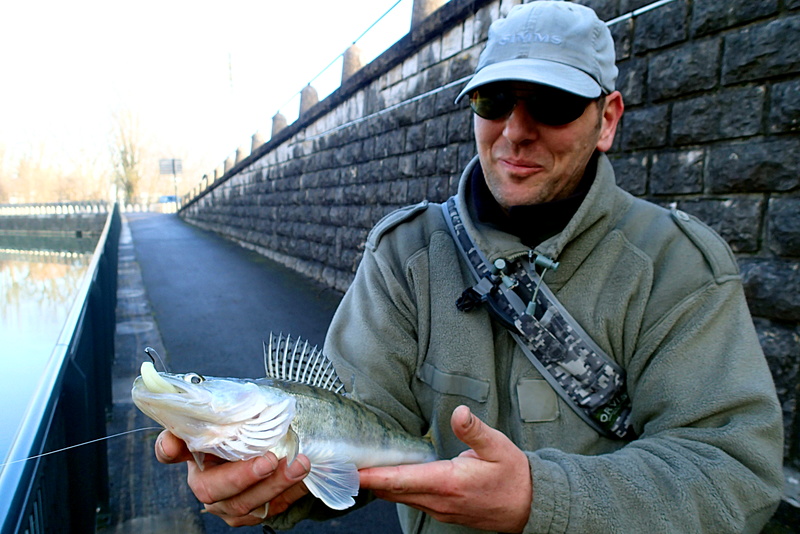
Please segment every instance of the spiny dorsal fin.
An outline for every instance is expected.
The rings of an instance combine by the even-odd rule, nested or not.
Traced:
[[[289,335],[285,337],[281,334],[277,338],[270,333],[269,342],[264,344],[264,350],[265,370],[267,377],[278,380],[289,381],[327,389],[337,393],[346,394],[344,385],[337,375],[332,363],[316,346],[311,347],[308,342],[297,338],[293,340]]]

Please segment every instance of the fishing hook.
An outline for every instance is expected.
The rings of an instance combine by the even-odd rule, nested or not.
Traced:
[[[156,365],[156,358],[165,372],[169,372],[164,362],[158,353],[154,348],[147,346],[149,347],[145,347],[144,351],[148,356],[151,360],[154,366]]]

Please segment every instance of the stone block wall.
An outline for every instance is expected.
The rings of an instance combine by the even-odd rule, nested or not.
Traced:
[[[739,260],[748,301],[783,404],[787,439],[786,454],[797,467],[800,455],[800,419],[798,415],[800,351],[800,196],[800,44],[800,1],[680,0],[611,26],[616,40],[621,90],[625,98],[626,110],[611,156],[621,185],[633,193],[664,205],[675,205],[705,221],[727,240]],[[638,9],[648,2],[630,0],[624,8]],[[600,10],[609,8],[610,2],[584,2]],[[605,18],[617,16],[613,9]]]
[[[751,309],[783,403],[787,435],[787,458],[797,466],[800,456],[800,420],[796,411],[800,357],[800,111],[800,0],[673,0],[648,11],[649,0],[579,0],[597,10],[615,35],[620,76],[618,84],[627,106],[611,155],[620,185],[635,194],[663,205],[674,205],[705,220],[729,242],[739,260]],[[425,199],[441,202],[454,192],[461,170],[474,155],[471,116],[465,104],[452,104],[465,78],[473,71],[491,22],[520,1],[508,0],[452,0],[380,57],[349,78],[340,88],[210,184],[206,181],[184,201],[181,215],[190,222],[215,231],[338,290],[347,289],[360,258],[367,233],[379,218],[395,208]]]

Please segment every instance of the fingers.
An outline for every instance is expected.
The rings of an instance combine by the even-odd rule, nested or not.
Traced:
[[[363,469],[359,471],[360,481],[360,487],[378,492],[384,492],[401,495],[411,493],[428,493],[440,490],[438,480],[447,477],[447,473],[452,467],[450,460],[444,460],[423,464],[417,464]]]
[[[526,454],[501,432],[485,424],[465,406],[460,406],[452,413],[451,424],[453,432],[469,449],[454,458],[425,464],[370,468],[359,471],[361,487],[372,490],[379,498],[408,505],[423,511],[438,521],[465,525],[484,530],[506,532],[521,532],[529,516],[533,490],[529,464]]]
[[[247,461],[237,462],[228,462],[200,470],[198,466],[191,461],[188,465],[188,482],[190,487],[200,501],[207,504],[228,499],[240,493],[275,472],[279,462],[273,454],[269,453],[267,455]]]
[[[307,457],[299,455],[290,467],[283,458],[279,463],[274,455],[270,453],[268,455],[248,461],[226,463],[200,471],[194,463],[189,462],[189,486],[199,500],[205,504],[208,511],[223,518],[230,526],[239,526],[259,523],[261,519],[251,513],[260,511],[265,503],[269,503],[268,513],[273,516],[286,510],[289,505],[307,493],[307,489],[300,483],[310,470],[310,463]]]
[[[364,469],[360,471],[360,484],[362,488],[399,494],[418,493],[440,493],[447,490],[440,481],[454,478],[454,469],[458,466],[449,460],[422,464]],[[490,462],[494,462],[504,458],[506,454],[507,444],[516,449],[516,447],[505,435],[482,422],[479,418],[473,415],[468,407],[463,405],[456,408],[451,417],[451,426],[456,437],[470,448],[460,456],[476,458]]]
[[[309,493],[309,491],[301,481],[308,472],[303,473],[303,474],[296,476],[294,484],[273,499],[270,499],[269,505],[268,516],[273,516],[284,512],[295,502]]]
[[[207,454],[202,471],[196,464],[191,453],[182,440],[165,430],[158,437],[155,444],[155,453],[159,462],[167,464],[187,462],[189,486],[199,501],[203,502],[208,512],[218,515],[231,526],[258,525],[263,519],[264,504],[269,504],[267,511],[270,516],[282,513],[293,503],[309,492],[301,482],[310,471],[310,461],[305,455],[298,455],[290,467],[284,458],[279,461],[273,453],[247,461],[227,462]]]
[[[157,460],[161,463],[167,464],[185,462],[192,459],[192,455],[182,440],[174,436],[171,432],[164,430],[159,435],[155,443],[155,453]]]
[[[472,452],[463,453],[489,461],[499,461],[505,456],[508,446],[517,448],[509,438],[499,431],[487,425],[477,417],[473,415],[467,406],[462,405],[455,409],[451,417],[451,427],[456,437],[470,448]]]

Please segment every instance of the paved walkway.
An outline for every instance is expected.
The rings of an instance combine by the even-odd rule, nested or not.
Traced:
[[[130,399],[130,386],[144,357],[144,347],[153,346],[174,372],[195,372],[216,376],[263,377],[262,342],[272,332],[304,337],[321,346],[328,325],[339,299],[339,294],[315,285],[296,273],[220,237],[187,224],[174,215],[147,213],[126,215],[120,247],[119,288],[118,295],[114,403],[108,434],[150,426],[154,424],[134,407]],[[202,507],[185,487],[185,466],[164,466],[155,462],[152,447],[157,430],[136,433],[109,441],[111,504],[107,533],[148,532],[183,532],[187,534],[262,533],[260,528],[230,529],[219,518],[199,512]],[[377,501],[338,520],[323,523],[303,522],[292,530],[296,533],[400,533],[393,504]]]

